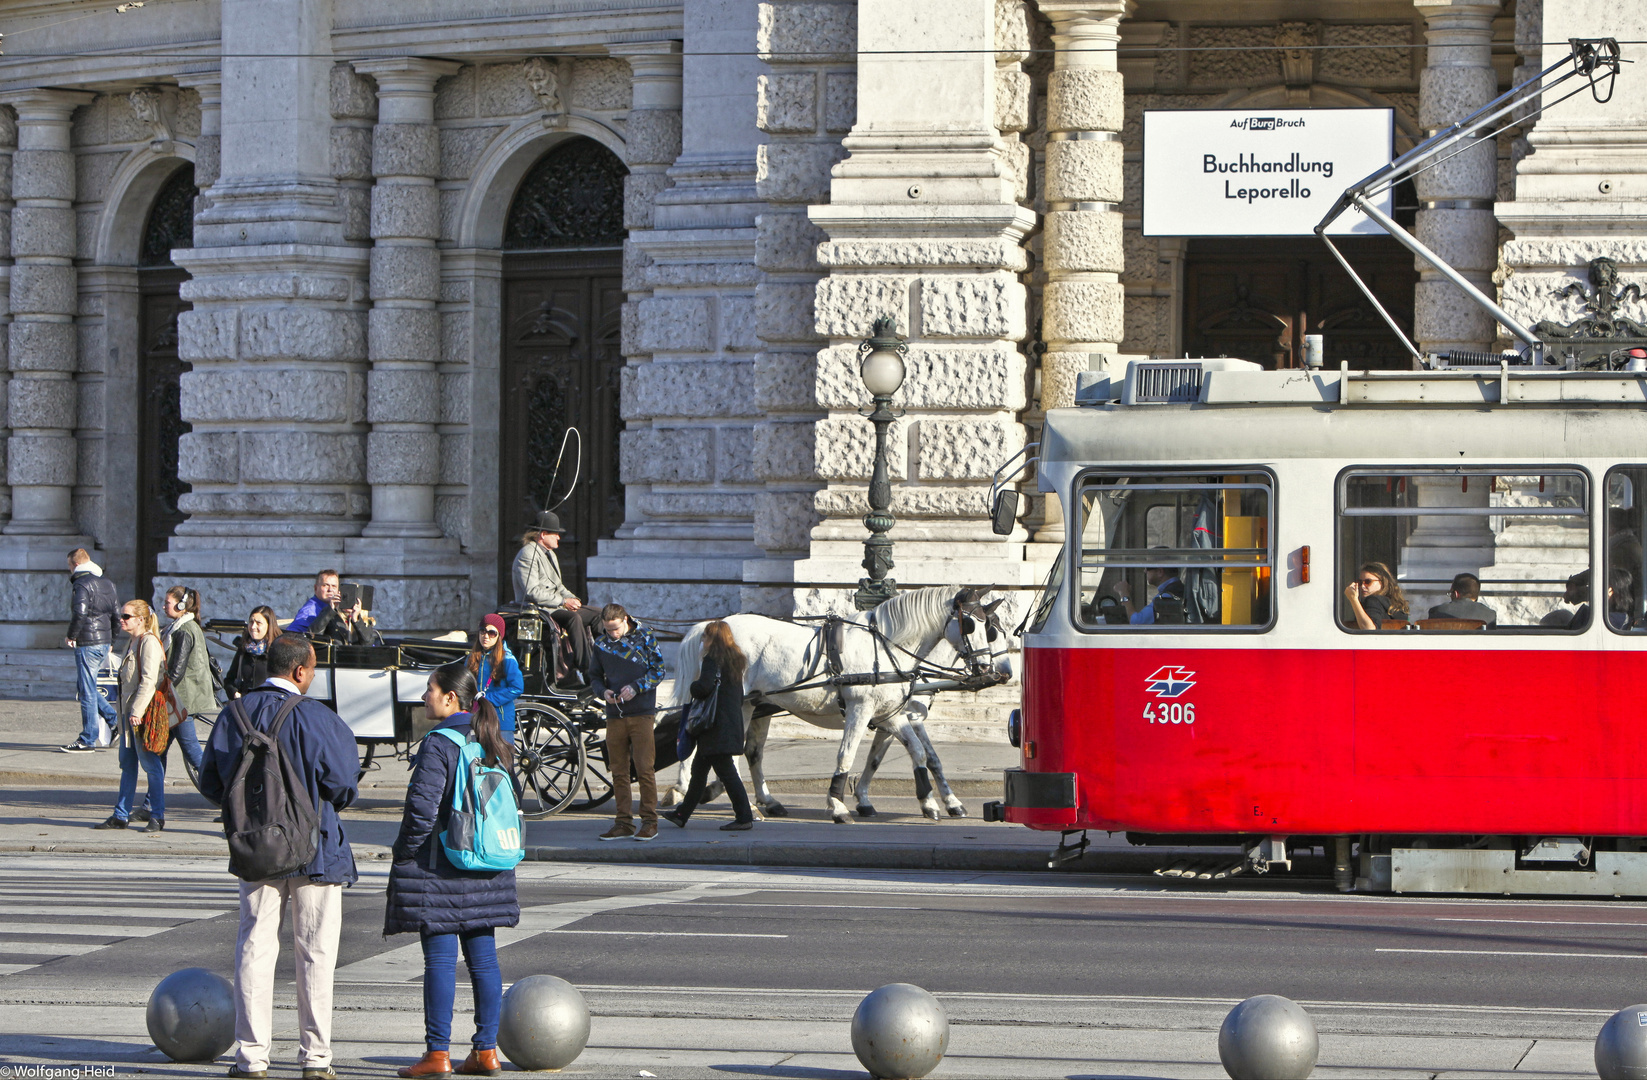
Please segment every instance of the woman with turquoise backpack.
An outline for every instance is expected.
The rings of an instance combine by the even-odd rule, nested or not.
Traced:
[[[468,659],[468,670],[475,676],[479,693],[497,710],[500,727],[507,739],[513,740],[516,724],[515,700],[524,692],[524,680],[518,662],[504,642],[505,623],[501,616],[489,613],[483,619],[477,637],[477,642]]]
[[[509,802],[518,809],[521,790],[513,771],[510,741],[501,733],[497,711],[478,691],[474,675],[460,662],[431,671],[423,701],[428,718],[437,724],[422,741],[414,765],[401,827],[393,847],[384,934],[419,932],[425,960],[423,987],[427,1051],[417,1063],[397,1070],[400,1077],[442,1078],[453,1075],[497,1075],[501,1069],[496,1045],[503,993],[493,930],[518,925],[520,914],[513,869],[462,869],[458,863],[485,864],[471,847],[474,834],[487,835],[487,827],[453,805],[471,807],[469,796],[481,787],[480,808]],[[449,1053],[457,957],[460,947],[470,975],[474,997],[476,1030],[468,1057],[454,1070]],[[524,851],[500,860],[513,866]],[[520,846],[517,816],[513,844]]]

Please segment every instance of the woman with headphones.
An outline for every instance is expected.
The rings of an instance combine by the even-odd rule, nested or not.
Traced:
[[[198,591],[179,585],[169,589],[165,596],[164,612],[171,622],[164,636],[167,646],[167,672],[180,708],[187,718],[179,722],[173,737],[179,742],[192,770],[198,771],[203,752],[193,723],[197,716],[214,715],[218,712],[204,633],[199,621],[200,597]]]

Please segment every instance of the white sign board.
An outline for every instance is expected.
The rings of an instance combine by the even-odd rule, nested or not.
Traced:
[[[1311,235],[1345,188],[1390,162],[1393,148],[1393,109],[1146,110],[1143,115],[1143,234],[1147,236],[1272,236]],[[1345,212],[1328,231],[1332,234],[1384,234],[1376,224],[1353,208]],[[1392,192],[1386,192],[1377,205],[1387,214],[1392,212]]]

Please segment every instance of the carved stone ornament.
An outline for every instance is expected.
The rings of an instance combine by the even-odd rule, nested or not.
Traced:
[[[627,234],[623,225],[623,196],[626,167],[613,153],[592,139],[580,137],[566,140],[547,153],[524,177],[509,210],[503,247],[509,250],[523,250],[620,245]]]
[[[561,91],[559,64],[540,56],[534,56],[525,63],[525,76],[529,86],[547,115],[556,116],[565,112]]]
[[[143,87],[130,92],[128,99],[137,118],[150,129],[152,142],[170,142],[174,137],[168,112],[166,96],[160,89]]]
[[[1619,306],[1627,300],[1642,301],[1643,295],[1640,285],[1630,284],[1619,288],[1619,272],[1615,261],[1604,256],[1590,261],[1588,268],[1589,290],[1575,281],[1552,293],[1554,298],[1563,299],[1576,296],[1583,300],[1583,314],[1571,323],[1559,324],[1549,320],[1540,321],[1533,327],[1534,333],[1546,340],[1557,341],[1647,339],[1647,326],[1618,313]]]
[[[1279,24],[1275,38],[1275,45],[1283,50],[1280,54],[1282,80],[1285,85],[1291,87],[1308,86],[1313,82],[1317,47],[1320,42],[1320,24],[1309,22],[1284,22]]]

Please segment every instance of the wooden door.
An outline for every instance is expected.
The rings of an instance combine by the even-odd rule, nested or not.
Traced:
[[[555,507],[567,532],[562,538],[559,558],[566,586],[586,600],[586,565],[599,539],[611,537],[623,521],[623,492],[618,470],[619,404],[621,307],[625,299],[621,277],[621,248],[507,255],[504,263],[503,372],[500,462],[500,596],[512,600],[511,565],[522,530],[538,510]],[[575,427],[581,439],[581,455],[577,436],[566,442],[567,429]]]
[[[1256,361],[1271,369],[1303,366],[1304,335],[1324,334],[1324,364],[1332,369],[1347,361],[1353,369],[1404,369],[1410,366],[1409,353],[1320,240],[1290,238],[1192,239],[1186,252],[1183,337],[1186,354],[1192,357],[1228,356]],[[1335,241],[1408,337],[1412,334],[1414,288],[1419,278],[1410,253],[1386,237],[1351,237]]]
[[[179,298],[179,287],[188,275],[178,268],[143,269],[139,276],[139,332],[138,379],[139,445],[137,519],[137,598],[150,598],[159,554],[167,549],[169,541],[186,515],[179,510],[179,497],[192,489],[179,478],[179,437],[192,428],[182,420],[180,405],[180,375],[192,367],[178,358],[177,316],[193,306]]]

